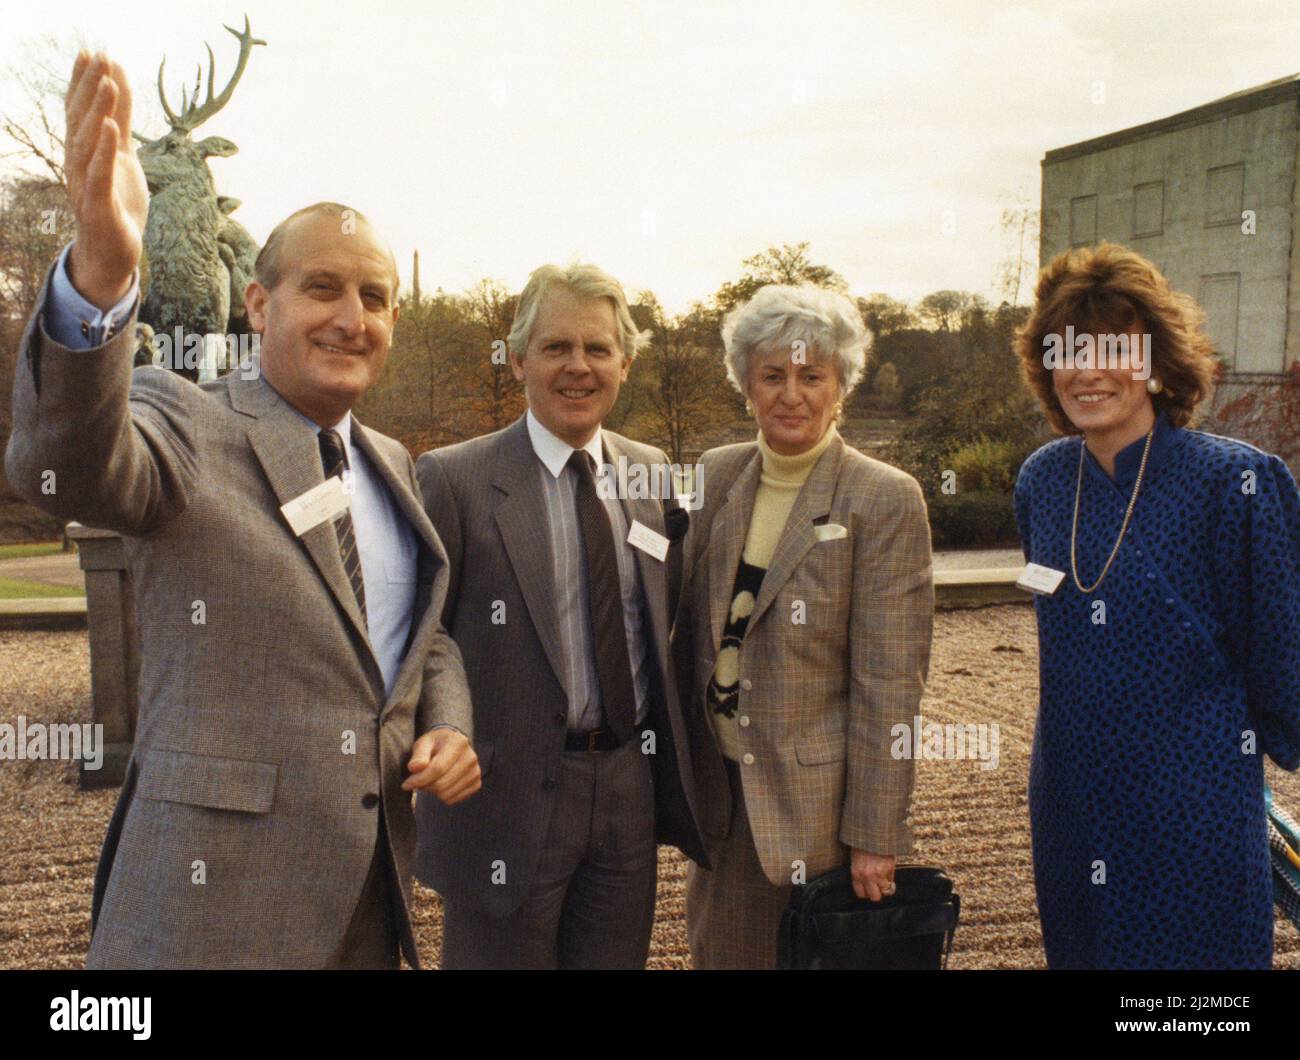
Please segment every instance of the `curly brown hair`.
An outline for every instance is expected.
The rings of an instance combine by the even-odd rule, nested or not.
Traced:
[[[1044,365],[1044,337],[1064,334],[1066,326],[1072,324],[1076,333],[1128,333],[1136,329],[1151,334],[1151,375],[1163,383],[1163,391],[1151,397],[1157,412],[1164,411],[1173,426],[1184,427],[1195,421],[1197,406],[1209,395],[1217,372],[1210,339],[1204,331],[1205,315],[1191,296],[1175,291],[1154,264],[1131,249],[1115,243],[1104,243],[1061,253],[1039,272],[1035,305],[1026,323],[1015,334],[1015,351],[1021,362],[1022,376],[1037,397],[1051,426],[1060,434],[1080,434],[1063,410],[1053,388],[1050,369]]]

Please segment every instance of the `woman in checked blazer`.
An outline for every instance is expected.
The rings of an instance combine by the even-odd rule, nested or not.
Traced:
[[[913,725],[928,668],[933,606],[929,528],[922,491],[910,475],[860,453],[841,439],[833,422],[862,374],[868,337],[850,300],[820,287],[771,285],[729,315],[723,325],[727,372],[759,424],[757,441],[713,449],[701,458],[702,503],[691,519],[674,647],[693,734],[692,753],[712,871],[688,867],[687,930],[695,968],[774,968],[777,929],[792,886],[838,866],[850,865],[857,895],[875,900],[892,893],[895,856],[909,853],[913,762],[890,755],[895,724]]]

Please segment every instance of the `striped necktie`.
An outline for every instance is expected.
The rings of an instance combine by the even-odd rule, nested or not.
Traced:
[[[343,566],[357,601],[363,619],[368,625],[363,574],[350,509],[345,510],[334,520]],[[331,429],[322,429],[318,436],[324,473],[327,479],[333,476],[343,477],[343,472],[347,465],[346,455],[341,438],[337,432]]]

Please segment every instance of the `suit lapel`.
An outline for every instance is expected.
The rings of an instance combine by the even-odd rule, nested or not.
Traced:
[[[546,500],[540,479],[541,467],[528,434],[526,421],[522,416],[502,437],[500,458],[495,461],[494,487],[503,494],[494,513],[506,554],[521,590],[534,627],[560,686],[570,692],[558,632],[558,620],[554,591],[555,578],[548,532]]]
[[[752,514],[755,493],[761,468],[761,459],[756,443],[748,454],[748,458],[734,480],[722,505],[713,521],[708,543],[709,598],[712,639],[715,654],[720,648],[725,617],[729,608],[737,569]]]
[[[747,634],[753,630],[780,590],[791,577],[801,561],[817,543],[814,521],[829,515],[843,450],[843,441],[838,437],[830,443],[813,468],[796,498],[764,578],[746,629]]]
[[[256,418],[247,433],[254,451],[281,506],[323,482],[324,476],[316,434],[265,381],[258,377],[252,380],[233,379],[230,384],[231,402],[236,409]],[[346,617],[362,648],[363,665],[378,689],[383,690],[382,672],[369,641],[368,632],[342,562],[337,536],[332,521],[326,520],[298,538]]]

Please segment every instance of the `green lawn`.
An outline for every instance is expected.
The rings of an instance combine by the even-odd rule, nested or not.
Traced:
[[[73,587],[55,586],[34,582],[4,578],[0,578],[0,599],[67,597],[81,597],[85,595],[83,590]]]
[[[0,545],[0,559],[12,559],[55,554],[61,552],[61,542],[50,542],[15,544]]]

